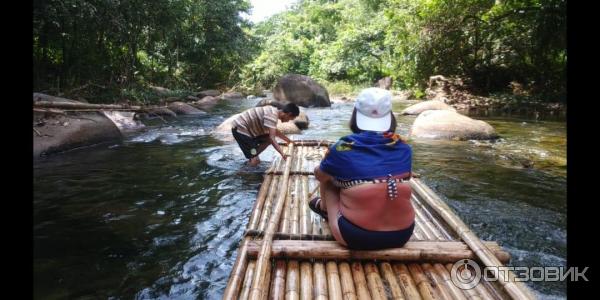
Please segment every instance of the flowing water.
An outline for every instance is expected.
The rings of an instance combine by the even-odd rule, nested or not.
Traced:
[[[262,179],[262,174],[277,154],[271,146],[261,155],[262,163],[257,169],[243,167],[245,159],[235,142],[222,142],[209,133],[230,115],[255,105],[259,99],[249,99],[239,103],[221,103],[210,114],[155,122],[142,131],[127,136],[122,143],[76,150],[35,161],[34,169],[34,298],[39,299],[173,299],[220,299],[236,256],[236,251]],[[495,127],[502,138],[492,142],[470,141],[410,141],[414,149],[413,170],[422,175],[422,180],[441,196],[482,239],[497,241],[512,254],[511,266],[566,266],[566,123],[560,122],[513,118],[479,117]],[[297,139],[336,139],[348,133],[347,123],[352,109],[352,103],[336,103],[330,108],[312,108],[305,110],[312,124],[300,135],[290,135]],[[543,299],[566,298],[566,283],[528,282]],[[407,134],[415,116],[397,116],[401,135]],[[414,102],[405,101],[394,104],[394,111],[398,112]]]

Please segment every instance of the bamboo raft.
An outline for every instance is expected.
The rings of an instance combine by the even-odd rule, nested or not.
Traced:
[[[327,223],[308,208],[308,201],[317,191],[318,183],[314,177],[313,170],[320,162],[331,142],[303,140],[282,148],[290,157],[284,161],[278,157],[265,173],[265,177],[260,189],[222,299],[537,299],[532,291],[521,282],[515,280],[512,272],[493,272],[496,281],[481,280],[473,289],[460,289],[452,283],[450,273],[453,263],[466,258],[479,262],[479,266],[502,266],[510,260],[510,255],[495,242],[482,242],[437,195],[417,178],[411,178],[410,183],[413,190],[412,201],[416,215],[416,224],[413,236],[404,247],[373,251],[351,251],[335,242]]]

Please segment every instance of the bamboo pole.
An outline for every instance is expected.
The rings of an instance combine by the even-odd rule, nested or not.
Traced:
[[[474,259],[477,257],[470,248],[464,243],[456,241],[423,241],[407,242],[403,247],[378,250],[351,250],[334,241],[287,240],[276,240],[271,243],[271,257],[276,258],[306,259],[379,260],[397,260],[417,262],[420,261],[431,261],[449,263],[454,263],[464,258]],[[262,249],[262,242],[258,241],[249,241],[247,248],[247,252],[250,258],[257,257]],[[508,261],[511,257],[507,252],[503,251],[497,243],[493,242],[484,243],[499,257],[504,261]]]
[[[466,298],[461,290],[453,283],[449,273],[442,264],[437,263],[433,265],[434,271],[431,272],[437,272],[437,275],[440,279],[445,287],[451,295],[452,299],[462,300],[466,300]]]
[[[291,166],[291,161],[287,158],[286,161],[285,174],[283,174],[281,192],[275,204],[275,208],[273,214],[270,218],[263,240],[262,246],[257,259],[257,263],[252,285],[250,296],[251,299],[258,299],[262,297],[262,295],[268,293],[261,284],[267,277],[266,268],[270,261],[271,250],[273,235],[277,226],[281,213],[286,195],[289,177],[289,173]],[[295,145],[291,144],[288,149],[288,153],[292,152]]]
[[[325,235],[299,234],[295,234],[278,232],[274,234],[274,239],[287,240],[324,240],[335,241],[334,237],[331,235]],[[264,235],[264,231],[254,230],[248,230],[245,232],[245,236],[252,237],[260,237]]]
[[[357,297],[352,276],[352,272],[350,266],[347,262],[341,262],[339,265],[339,270],[341,282],[342,294],[343,299],[348,300],[356,300]]]
[[[384,262],[379,265],[380,269],[381,274],[382,273],[390,288],[392,299],[396,299],[398,300],[405,299],[403,295],[402,290],[400,286],[397,281],[391,266],[389,262]]]
[[[224,292],[223,299],[236,299],[241,287],[241,283],[244,278],[244,274],[246,271],[248,260],[248,251],[247,253],[248,244],[250,241],[250,237],[245,237],[241,243],[238,249],[238,254],[230,275],[227,286]]]
[[[460,289],[466,298],[470,300],[481,300],[483,299],[477,290],[473,288],[474,289]],[[448,272],[452,272],[452,270],[453,264],[448,263],[445,266],[448,271]]]
[[[463,241],[473,250],[481,262],[487,267],[495,267],[502,266],[502,263],[493,255],[489,249],[484,246],[479,238],[469,229],[467,225],[454,214],[448,205],[441,200],[436,194],[418,179],[414,178],[410,181],[414,191],[415,189],[433,210],[449,224]],[[494,276],[513,299],[536,299],[531,290],[521,282],[514,280],[514,274],[510,271],[505,273],[500,271],[496,268],[491,268],[492,272]]]
[[[300,272],[299,265],[298,261],[289,261],[287,267],[286,281],[285,300],[296,300],[300,299]]]
[[[406,265],[404,264],[394,264],[393,269],[398,279],[400,285],[406,298],[412,300],[418,300],[422,299],[420,295],[417,287]]]
[[[257,228],[260,231],[264,231],[267,225],[268,220],[271,214],[272,207],[276,192],[280,183],[280,176],[274,176],[272,180],[272,184],[264,203],[262,213],[260,217],[260,221]]]
[[[307,234],[312,231],[310,217],[310,213],[308,205],[308,201],[309,201],[307,193],[308,189],[308,176],[302,176],[302,197],[299,203],[300,205],[300,216],[301,220],[300,227],[300,234]]]
[[[368,289],[366,277],[361,263],[356,261],[351,263],[353,280],[354,282],[358,299],[371,299],[370,293]]]
[[[421,267],[424,273],[430,280],[433,284],[433,288],[437,291],[441,299],[449,300],[453,299],[451,291],[447,288],[443,279],[441,276],[439,276],[431,264],[427,263],[422,263]]]
[[[315,299],[328,299],[328,295],[327,284],[326,274],[324,266],[322,262],[316,262],[313,264],[314,278]]]
[[[279,229],[278,231],[282,233],[289,233],[290,214],[292,198],[290,187],[293,186],[293,183],[296,177],[297,176],[290,176],[289,182],[292,184],[288,184],[288,188],[289,189],[285,190],[286,197],[285,195],[285,201],[282,210],[282,215],[279,222]]]
[[[294,188],[291,194],[291,199],[290,222],[289,232],[292,234],[299,234],[299,202],[303,200],[301,188],[301,176],[296,176],[294,182]]]
[[[441,221],[439,216],[433,214],[430,209],[429,209],[416,197],[415,193],[412,193],[413,205],[419,206],[425,215],[435,226],[445,238],[447,240],[455,240],[457,237],[447,225]]]
[[[431,220],[427,217],[423,211],[422,207],[418,205],[412,205],[414,206],[415,214],[419,216],[422,221],[422,226],[428,229],[433,235],[433,240],[446,240],[445,236],[444,236]]]
[[[270,292],[267,299],[274,300],[280,300],[284,299],[285,295],[286,283],[286,262],[283,260],[275,260],[275,268],[273,274],[273,278],[271,284]]]
[[[495,282],[491,282],[483,280],[482,285],[486,286],[486,289],[492,296],[493,299],[510,299],[510,297],[502,287],[501,285]]]
[[[413,236],[415,240],[421,241],[425,240],[424,236],[422,232],[421,226],[418,224],[416,218],[415,221],[415,227],[412,234],[411,239]]]
[[[415,218],[416,226],[414,227],[419,227],[420,230],[423,235],[424,240],[431,241],[437,240],[436,239],[434,235],[429,229],[425,227],[425,222],[422,220],[420,215],[416,213],[415,214]]]
[[[313,276],[312,267],[311,263],[305,261],[300,263],[300,288],[301,286],[300,295],[300,300],[313,300]]]
[[[297,146],[317,147],[329,146],[330,145],[334,143],[332,141],[324,140],[312,140],[308,139],[306,140],[293,140],[294,145]],[[279,142],[280,145],[285,145],[287,144],[283,142]]]
[[[367,279],[367,283],[371,294],[372,299],[377,300],[382,299],[387,299],[384,286],[376,266],[371,262],[367,262],[364,266],[365,271]]]
[[[480,282],[479,284],[475,286],[475,289],[481,297],[482,299],[487,300],[493,300],[495,299],[492,295],[487,289],[483,282]]]
[[[244,280],[240,294],[239,298],[240,300],[244,300],[248,299],[251,285],[251,282],[255,267],[255,261],[250,261],[248,264],[244,278]]]
[[[253,208],[250,219],[248,223],[248,229],[256,229],[258,224],[259,218],[268,192],[269,192],[275,188],[275,184],[271,185],[273,177],[272,175],[267,175],[262,183]]]
[[[328,261],[326,264],[326,268],[328,288],[329,300],[342,300],[342,290],[340,277],[337,264],[335,261]]]
[[[436,292],[418,264],[411,263],[407,266],[412,277],[419,291],[422,298],[426,300],[441,299],[439,294]]]
[[[256,298],[252,297],[252,287],[251,285],[250,295],[250,299],[264,300],[269,298],[268,297],[269,289],[272,276],[272,265],[270,260],[266,265],[265,268],[265,278],[263,282],[259,282],[258,284],[264,292],[257,296]],[[255,273],[254,277],[256,277],[256,266],[255,269]],[[254,282],[255,278],[253,278],[253,280],[252,284],[254,285]]]

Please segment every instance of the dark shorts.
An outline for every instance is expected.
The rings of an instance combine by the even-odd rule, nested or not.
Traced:
[[[260,145],[266,143],[264,142],[269,142],[269,135],[267,134],[259,136],[253,138],[237,132],[237,128],[233,127],[232,129],[232,133],[239,146],[247,159],[250,159],[258,155],[258,149]]]
[[[348,244],[348,248],[356,250],[373,250],[402,247],[410,238],[414,230],[415,223],[414,222],[406,229],[394,231],[373,231],[364,229],[352,223],[342,215],[339,215],[338,220],[338,224],[339,230],[345,242]]]

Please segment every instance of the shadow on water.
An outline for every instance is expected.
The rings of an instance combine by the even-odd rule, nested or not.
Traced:
[[[263,177],[262,173],[277,156],[272,146],[261,155],[262,162],[258,170],[244,167],[245,160],[237,144],[215,140],[209,132],[232,114],[255,105],[258,98],[242,102],[219,104],[211,114],[161,122],[128,137],[120,144],[78,150],[37,161],[34,167],[34,298],[50,298],[220,299],[236,256],[236,251]],[[565,123],[499,118],[487,118],[503,138],[494,142],[461,142],[409,141],[414,148],[413,169],[423,175],[423,180],[442,196],[467,224],[483,239],[496,240],[511,253],[513,266],[565,266],[566,248],[566,148]],[[310,128],[292,138],[334,140],[350,132],[347,126],[353,103],[336,103],[330,108],[312,108],[305,110],[311,121]],[[545,298],[565,297],[565,284],[537,282],[531,286]],[[407,135],[415,116],[398,116],[400,134]],[[534,160],[532,167],[522,167],[521,159]],[[410,103],[395,103],[394,111],[399,111]]]

